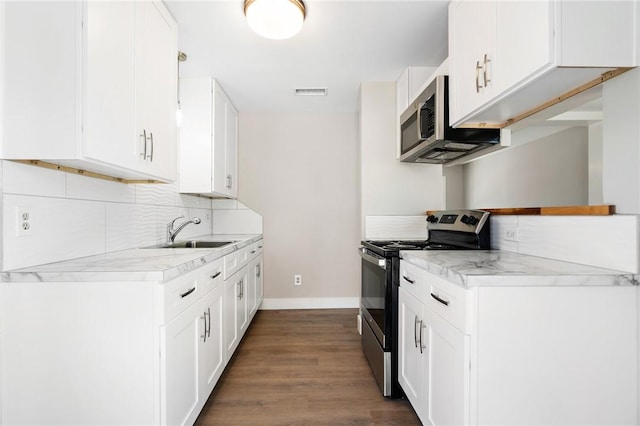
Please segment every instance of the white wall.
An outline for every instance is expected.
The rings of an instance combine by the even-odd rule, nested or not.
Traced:
[[[253,212],[248,215],[241,205],[237,212],[250,224],[246,232],[241,232],[237,221],[228,218],[236,213],[227,208],[222,211],[212,210],[212,199],[177,193],[175,184],[129,185],[101,180],[2,160],[2,244],[3,248],[2,269],[6,270],[126,249],[153,245],[165,242],[166,224],[172,219],[181,215],[188,217],[199,216],[203,222],[198,225],[188,225],[177,239],[212,234],[214,213],[233,225],[235,233],[252,233],[258,229],[258,221]],[[17,211],[25,209],[29,211],[31,228],[28,235],[20,236],[15,230],[20,224],[17,218]],[[220,226],[216,224],[216,232],[220,232]]]
[[[488,208],[542,206],[588,205],[588,129],[584,127],[576,127],[518,146],[513,146],[467,164],[464,172],[465,207],[470,208]]]
[[[404,163],[397,160],[396,149],[397,128],[396,119],[396,83],[367,82],[361,84],[360,113],[360,136],[361,200],[363,216],[398,215],[423,215],[427,209],[442,209],[444,204],[442,165]]]
[[[264,223],[265,259],[265,307],[322,307],[357,306],[360,292],[360,259],[357,253],[359,238],[358,132],[357,115],[352,113],[330,114],[281,114],[239,113],[239,200],[262,216]],[[302,286],[293,286],[294,274],[302,274]]]

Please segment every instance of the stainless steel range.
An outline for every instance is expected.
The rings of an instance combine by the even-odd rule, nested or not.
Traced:
[[[362,346],[377,382],[384,396],[395,398],[402,397],[403,393],[397,382],[397,359],[398,299],[400,250],[461,250],[488,249],[490,239],[489,212],[477,210],[450,210],[434,212],[426,217],[428,240],[399,240],[393,241],[367,240],[361,242],[360,253],[362,260],[361,314],[362,318]]]

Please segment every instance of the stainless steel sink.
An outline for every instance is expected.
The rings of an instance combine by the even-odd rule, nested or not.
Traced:
[[[148,247],[144,248],[216,248],[224,246],[238,242],[236,241],[208,241],[192,240],[190,241],[175,242],[170,244],[164,244]]]

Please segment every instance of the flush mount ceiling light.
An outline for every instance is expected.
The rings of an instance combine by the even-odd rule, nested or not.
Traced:
[[[277,40],[287,39],[293,36],[299,32],[301,28],[306,15],[305,5],[302,0],[244,0],[244,12],[246,16],[249,27],[258,34],[266,38]]]

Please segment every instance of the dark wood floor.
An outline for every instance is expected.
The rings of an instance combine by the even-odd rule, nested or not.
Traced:
[[[408,402],[401,400],[389,400],[382,397],[362,352],[356,325],[356,310],[352,309],[259,311],[196,423],[201,426],[210,425],[421,425]]]

